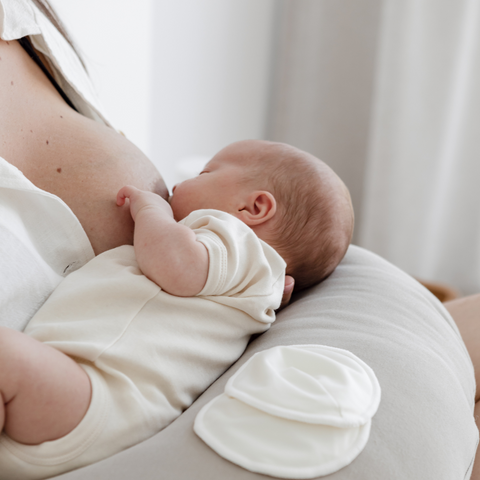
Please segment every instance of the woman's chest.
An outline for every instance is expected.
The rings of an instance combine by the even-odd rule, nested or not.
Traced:
[[[21,170],[34,185],[61,198],[78,218],[89,238],[96,253],[127,243],[133,243],[133,223],[127,208],[118,208],[115,203],[116,192],[126,183],[166,196],[166,189],[160,174],[144,154],[130,142],[112,129],[80,115],[67,105],[42,72],[17,43],[0,41],[0,156]]]

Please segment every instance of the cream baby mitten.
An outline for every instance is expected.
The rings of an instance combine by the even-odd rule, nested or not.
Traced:
[[[194,429],[198,436],[221,456],[251,471],[283,478],[311,478],[332,473],[351,463],[363,449],[368,440],[372,417],[379,406],[381,390],[373,370],[351,352],[333,347],[315,345],[278,346],[256,354],[228,381],[224,393],[205,405],[195,420]]]

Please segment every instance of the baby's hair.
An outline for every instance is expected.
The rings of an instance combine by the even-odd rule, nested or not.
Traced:
[[[260,155],[248,175],[251,181],[267,177],[267,185],[265,189],[272,193],[277,202],[278,220],[274,225],[272,239],[268,243],[277,250],[287,263],[287,273],[295,278],[295,291],[301,290],[320,282],[330,275],[344,256],[350,243],[353,230],[353,211],[348,190],[336,174],[323,162],[309,154],[289,145],[270,142],[259,142],[262,146]]]

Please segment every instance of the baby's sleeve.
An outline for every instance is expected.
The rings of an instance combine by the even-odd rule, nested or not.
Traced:
[[[198,241],[206,246],[209,257],[209,270],[206,284],[198,296],[207,297],[218,297],[215,301],[235,307],[240,308],[256,318],[260,313],[264,321],[273,321],[275,309],[279,307],[283,293],[286,264],[280,255],[270,246],[258,238],[251,228],[232,215],[216,210],[199,210],[192,213],[181,222],[192,229],[195,233]]]

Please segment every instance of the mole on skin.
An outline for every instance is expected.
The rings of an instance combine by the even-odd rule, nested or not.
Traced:
[[[57,168],[57,172],[60,173],[61,173],[62,169],[61,168]]]

